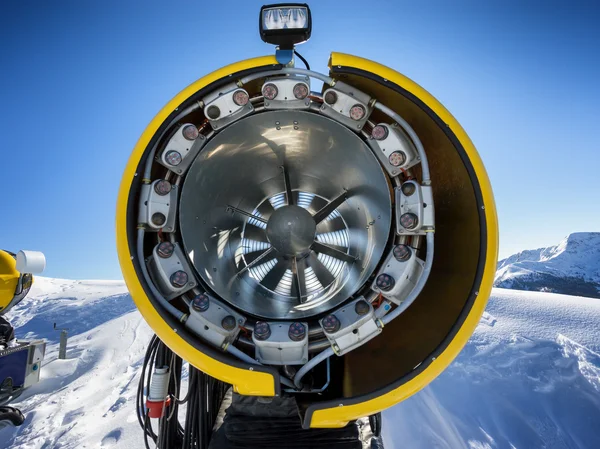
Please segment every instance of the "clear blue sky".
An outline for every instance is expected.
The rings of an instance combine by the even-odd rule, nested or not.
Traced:
[[[114,215],[118,185],[131,149],[148,122],[175,94],[196,79],[228,63],[272,52],[272,47],[262,42],[257,33],[257,17],[262,1],[202,1],[187,2],[57,1],[5,1],[0,4],[0,168],[4,192],[0,194],[0,249],[41,249],[48,257],[47,276],[81,279],[121,279],[115,248]],[[373,59],[408,75],[442,101],[467,130],[484,159],[496,196],[501,228],[501,257],[520,250],[554,244],[571,231],[600,231],[600,7],[576,0],[556,1],[321,1],[312,1],[313,38],[299,48],[315,70],[326,71],[329,51],[346,52]]]

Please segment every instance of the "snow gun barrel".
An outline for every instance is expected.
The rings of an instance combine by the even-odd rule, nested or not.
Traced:
[[[305,427],[341,427],[352,420],[381,411],[415,394],[448,367],[472,334],[484,310],[492,285],[497,258],[498,228],[492,189],[478,152],[456,119],[432,96],[409,78],[373,61],[346,54],[332,53],[326,75],[281,62],[280,53],[231,64],[199,79],[174,97],[147,127],[133,151],[121,182],[117,213],[117,244],[123,274],[135,303],[158,337],[172,350],[201,371],[231,385],[242,395],[296,397]]]

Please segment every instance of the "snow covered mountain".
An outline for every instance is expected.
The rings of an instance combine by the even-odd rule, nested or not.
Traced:
[[[542,291],[589,297],[600,298],[600,232],[583,232],[570,234],[557,245],[549,247],[523,251],[499,262],[494,284],[495,287],[534,291]]]
[[[384,413],[383,429],[386,449],[414,448],[418,449],[575,448],[600,448],[600,347],[600,300],[544,293],[495,289],[486,313],[471,340],[451,367],[423,391]],[[135,413],[135,399],[140,365],[152,332],[136,310],[122,282],[78,281],[38,278],[29,297],[10,313],[20,338],[42,336],[50,341],[40,383],[27,390],[16,405],[26,414],[26,422],[21,428],[0,430],[0,448],[54,449],[89,448],[142,448],[143,444]],[[58,332],[52,329],[53,322],[71,329],[66,360],[56,360]]]

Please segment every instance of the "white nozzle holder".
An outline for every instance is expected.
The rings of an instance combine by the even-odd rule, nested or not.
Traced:
[[[21,250],[17,253],[16,260],[16,268],[20,273],[24,273],[39,274],[43,272],[46,266],[46,259],[43,253],[38,251]]]
[[[168,391],[169,371],[167,366],[159,368],[155,368],[152,378],[150,386],[150,390],[147,399],[151,401],[164,401],[167,395]]]

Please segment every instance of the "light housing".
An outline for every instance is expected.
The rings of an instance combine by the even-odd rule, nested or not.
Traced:
[[[307,4],[293,3],[288,4],[276,4],[264,5],[261,9],[259,19],[259,30],[261,38],[264,42],[279,46],[280,50],[291,50],[296,45],[305,42],[310,38],[312,29],[312,21],[310,9]]]

